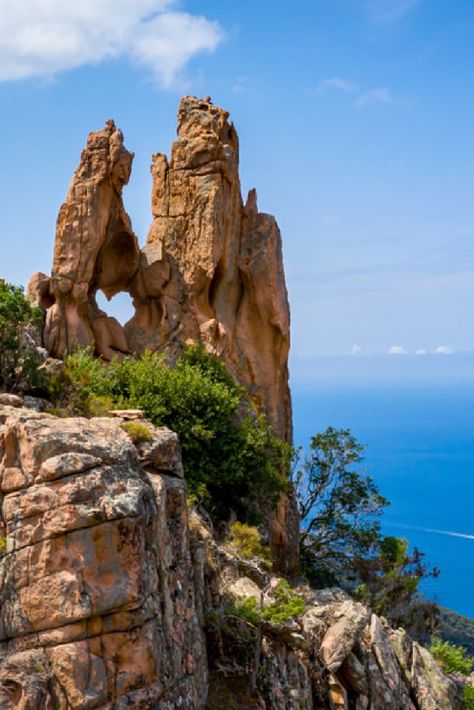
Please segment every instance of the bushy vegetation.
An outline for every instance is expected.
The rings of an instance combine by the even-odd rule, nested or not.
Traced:
[[[198,346],[187,348],[174,364],[168,363],[163,355],[147,352],[139,357],[131,357],[106,364],[87,351],[78,351],[66,356],[64,370],[51,384],[51,395],[56,407],[68,409],[72,413],[90,415],[91,402],[106,401],[108,407],[141,409],[147,419],[156,425],[167,426],[178,434],[182,449],[184,470],[192,499],[203,504],[214,519],[227,519],[231,511],[243,522],[254,524],[262,519],[262,510],[273,508],[280,492],[288,488],[287,477],[291,455],[290,447],[273,435],[263,415],[258,415],[243,391],[235,382],[223,364]]]
[[[0,391],[16,392],[20,389],[32,389],[42,384],[42,379],[38,370],[39,360],[34,348],[28,347],[26,341],[28,328],[37,328],[41,323],[42,317],[40,309],[32,308],[25,296],[22,288],[0,281]]]
[[[133,421],[126,421],[121,424],[121,428],[126,432],[134,444],[138,444],[151,441],[153,438],[153,436],[149,429],[144,423]]]
[[[473,659],[468,657],[467,651],[463,648],[442,640],[438,637],[434,637],[429,650],[441,668],[445,673],[459,673],[463,675],[469,675],[473,667]]]
[[[225,607],[225,615],[237,617],[257,627],[264,620],[279,624],[302,615],[306,610],[306,605],[303,597],[293,590],[285,579],[281,578],[272,593],[274,597],[274,601],[261,608],[257,599],[253,595],[242,600],[233,600]]]
[[[272,592],[276,600],[264,608],[262,615],[264,619],[277,623],[281,623],[290,619],[295,618],[303,614],[306,610],[306,605],[303,597],[293,590],[285,579],[280,579],[276,587]]]
[[[270,560],[270,548],[262,544],[260,532],[257,527],[236,521],[230,526],[230,530],[227,544],[230,549],[244,559],[248,559],[259,558],[265,560]]]
[[[469,655],[474,656],[474,619],[463,616],[447,609],[441,608],[441,626],[439,631],[439,635],[444,641],[448,641],[456,645],[466,648]]]
[[[422,579],[438,576],[439,572],[436,568],[429,569],[424,562],[424,554],[415,547],[410,553],[408,540],[391,536],[380,536],[365,553],[355,558],[353,564],[354,577],[358,584],[352,592],[358,599],[372,608],[377,614],[385,616],[394,627],[402,626],[415,638],[424,641],[439,628],[439,607],[434,603],[424,598],[419,591],[419,586]]]
[[[470,685],[466,685],[463,689],[463,698],[465,710],[474,710],[474,687]]]
[[[433,638],[429,650],[437,662],[443,672],[447,674],[455,673],[460,674],[465,676],[469,676],[473,669],[474,659],[469,656],[467,650],[464,648],[443,640],[437,636]],[[470,683],[463,686],[463,699],[465,710],[474,710],[474,688]]]
[[[437,629],[439,613],[437,605],[424,599],[419,592],[419,585],[422,579],[440,574],[437,569],[429,569],[423,562],[423,553],[416,549],[410,552],[407,540],[382,535],[380,520],[388,501],[380,494],[373,480],[361,472],[363,448],[347,429],[336,429],[329,427],[325,432],[315,435],[311,441],[310,453],[302,462],[297,458],[292,478],[303,527],[301,538],[301,557],[306,575],[314,586],[340,584],[377,613],[385,616],[396,626],[404,626],[416,639],[425,640]]]
[[[225,608],[224,614],[226,618],[233,617],[239,618],[256,627],[262,622],[262,613],[257,598],[252,596],[242,600],[232,600]]]

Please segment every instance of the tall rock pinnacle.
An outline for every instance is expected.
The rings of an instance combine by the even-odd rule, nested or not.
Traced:
[[[142,266],[131,287],[137,314],[125,328],[131,351],[141,351],[146,346],[156,348],[179,346],[183,343],[201,341],[207,349],[223,359],[240,382],[247,387],[259,406],[265,410],[277,434],[289,440],[291,434],[291,410],[288,386],[289,312],[283,269],[280,234],[274,218],[257,212],[256,192],[250,192],[245,207],[242,201],[238,169],[239,151],[237,134],[225,111],[206,101],[185,97],[181,102],[178,117],[178,137],[173,146],[170,161],[162,154],[154,154],[152,166],[153,184],[152,202],[153,220],[142,256]]]
[[[58,216],[54,260],[51,279],[37,273],[31,281],[30,290],[37,303],[47,309],[43,343],[52,355],[59,356],[79,345],[91,345],[105,360],[150,349],[178,353],[185,343],[202,342],[206,349],[221,358],[268,418],[276,435],[291,441],[291,402],[288,384],[289,309],[284,276],[280,233],[275,218],[258,212],[255,190],[250,192],[244,205],[240,192],[238,135],[225,110],[213,105],[210,99],[182,98],[178,114],[178,136],[173,145],[170,160],[163,154],[153,155],[152,222],[144,248],[140,250],[122,201],[122,188],[129,180],[133,155],[124,148],[122,134],[110,120],[103,130],[91,133],[67,197]],[[109,298],[123,290],[133,296],[135,314],[124,327],[98,309],[94,295],[100,289]],[[283,551],[293,546],[298,523],[291,502],[281,501],[273,525],[273,546]]]
[[[94,346],[97,352],[106,359],[129,352],[125,336],[119,323],[98,309],[95,299],[96,290],[102,290],[108,298],[128,288],[130,281],[138,269],[139,259],[138,243],[122,203],[122,188],[129,180],[133,155],[123,147],[123,136],[112,121],[108,121],[104,129],[90,134],[79,165],[75,173],[66,199],[58,214],[53,265],[47,298],[54,303],[47,310],[44,332],[44,344],[52,355],[61,357],[67,351],[79,346]],[[35,276],[30,291],[41,281]],[[44,281],[42,298],[38,298],[39,305],[44,305]]]

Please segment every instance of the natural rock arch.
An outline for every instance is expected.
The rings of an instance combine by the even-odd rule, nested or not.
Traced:
[[[43,344],[55,358],[78,346],[90,346],[105,359],[166,348],[173,356],[188,342],[202,342],[207,350],[221,358],[266,414],[277,436],[291,441],[291,403],[288,382],[288,357],[290,341],[290,318],[283,266],[280,231],[274,217],[258,212],[255,190],[250,192],[244,205],[240,191],[238,137],[226,111],[212,104],[211,99],[182,98],[178,114],[178,136],[172,147],[170,159],[161,153],[152,156],[152,222],[145,246],[141,250],[122,202],[122,190],[130,178],[133,155],[123,146],[123,135],[110,120],[102,130],[91,133],[58,218],[51,278],[36,273],[28,287],[33,299],[46,310]],[[292,568],[297,555],[298,521],[294,504],[283,498],[273,521],[274,554]],[[100,288],[109,298],[122,290],[131,293],[136,314],[123,326],[98,308],[95,295]]]

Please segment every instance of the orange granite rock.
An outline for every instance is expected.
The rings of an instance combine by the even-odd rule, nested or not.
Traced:
[[[16,708],[68,708],[175,707],[164,700],[169,689],[179,690],[183,709],[202,706],[206,682],[205,648],[194,602],[193,574],[187,539],[185,491],[176,436],[167,430],[150,428],[155,437],[140,454],[116,419],[63,419],[23,409],[0,407],[0,477],[2,524],[7,549],[0,561],[0,707],[5,710]],[[11,488],[12,463],[24,478],[16,477],[16,491]],[[147,473],[141,466],[142,455],[147,464]]]
[[[122,200],[122,188],[129,180],[133,155],[124,148],[122,134],[110,120],[103,130],[91,133],[58,218],[52,278],[36,273],[29,283],[31,301],[45,310],[44,345],[55,358],[78,346],[91,346],[106,360],[151,349],[177,354],[186,344],[199,342],[224,361],[239,383],[246,387],[259,410],[265,412],[276,435],[290,442],[292,435],[291,397],[288,382],[288,357],[290,341],[290,317],[284,274],[280,231],[274,218],[258,212],[255,190],[250,191],[245,206],[240,191],[238,135],[226,111],[212,104],[211,99],[182,98],[178,114],[178,137],[173,146],[169,162],[164,154],[153,155],[152,222],[145,246],[140,251]],[[295,502],[284,495],[269,525],[274,559],[281,570],[292,571],[298,569],[299,523]],[[97,307],[96,294],[99,289],[109,298],[121,291],[130,292],[136,313],[124,327]]]

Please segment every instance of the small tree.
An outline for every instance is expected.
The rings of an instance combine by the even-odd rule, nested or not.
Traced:
[[[382,536],[367,554],[355,558],[353,562],[354,575],[359,584],[354,591],[355,596],[367,604],[377,613],[384,616],[395,626],[403,626],[414,638],[425,640],[438,629],[440,617],[439,607],[425,598],[419,593],[419,586],[422,579],[439,576],[438,568],[429,569],[424,561],[425,554],[415,547],[410,553],[408,540],[390,536]]]
[[[302,524],[301,544],[303,556],[310,556],[319,563],[335,568],[341,564],[346,568],[349,561],[371,547],[380,537],[380,514],[388,502],[379,492],[372,479],[353,469],[362,462],[363,447],[357,442],[348,429],[329,429],[312,437],[310,454],[303,461],[301,466],[298,459],[292,473],[292,479]]]
[[[410,554],[407,540],[381,534],[380,517],[388,502],[379,492],[373,480],[358,470],[363,460],[364,447],[360,445],[347,429],[336,429],[329,427],[325,432],[314,436],[311,441],[311,451],[300,466],[296,465],[293,470],[293,484],[302,521],[301,556],[308,577],[312,583],[321,586],[338,582],[378,613],[384,615],[395,625],[403,626],[418,638],[424,638],[436,628],[439,615],[438,606],[423,599],[418,590],[422,578],[438,576],[438,569],[429,570],[423,562],[424,554],[415,548]]]
[[[22,288],[0,281],[0,389],[4,391],[15,391],[23,384],[34,386],[39,384],[37,369],[38,363],[38,358],[31,348],[27,347],[25,339],[26,330],[30,327],[37,327],[41,322],[41,312],[31,306],[25,297]]]

